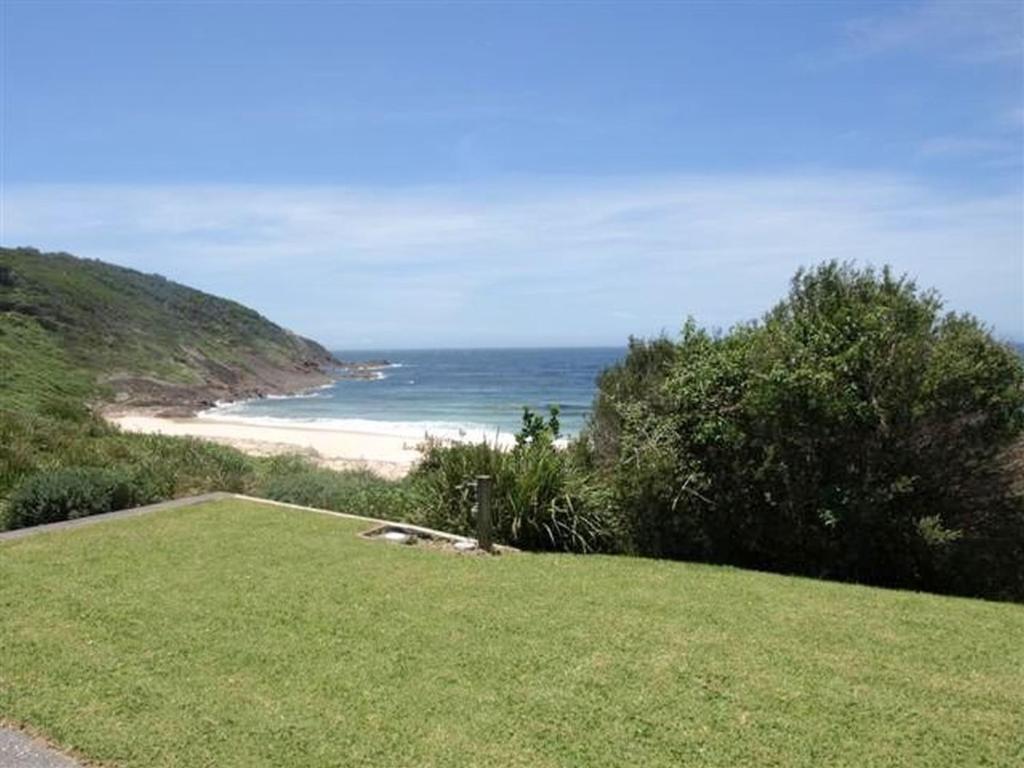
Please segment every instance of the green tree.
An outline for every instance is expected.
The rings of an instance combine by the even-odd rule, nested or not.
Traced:
[[[522,447],[529,444],[552,444],[560,436],[560,407],[556,405],[549,405],[549,416],[546,421],[542,415],[533,412],[530,408],[524,406],[520,431],[515,436],[517,446]]]
[[[650,374],[651,345],[633,345],[625,363],[602,379],[593,444],[599,461],[612,475],[638,551],[661,556],[693,558],[875,583],[993,594],[1023,593],[1024,513],[1002,466],[1003,456],[1024,429],[1024,368],[1019,357],[970,315],[943,314],[940,297],[893,273],[831,263],[796,274],[788,297],[759,321],[716,336],[688,323],[672,353]]]

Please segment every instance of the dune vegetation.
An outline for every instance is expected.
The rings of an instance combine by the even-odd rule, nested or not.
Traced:
[[[0,525],[19,527],[212,490],[230,491],[473,534],[473,500],[467,481],[480,474],[492,475],[497,540],[529,550],[619,553],[717,563],[837,580],[1020,601],[1024,599],[1024,486],[1020,479],[1024,422],[1024,362],[970,315],[944,313],[939,297],[892,273],[829,263],[797,275],[786,298],[759,320],[715,334],[688,323],[678,339],[633,340],[624,360],[601,375],[590,425],[565,449],[559,447],[559,419],[526,412],[516,446],[508,451],[484,445],[427,445],[420,465],[401,482],[321,468],[301,457],[256,458],[201,440],[121,433],[97,415],[96,408],[113,396],[96,368],[82,362],[102,340],[78,326],[100,310],[107,271],[146,294],[110,302],[114,316],[151,330],[165,289],[174,314],[226,317],[225,329],[256,329],[247,349],[270,343],[315,357],[318,350],[239,306],[126,270],[23,250],[3,253],[15,267],[1,273],[0,351],[4,362],[0,401]],[[189,342],[145,331],[115,361],[147,381],[157,374],[144,360],[164,343],[195,363]],[[50,299],[91,285],[69,307]],[[216,341],[202,330],[209,351],[234,346],[228,336]],[[187,335],[207,327],[186,317],[178,330]],[[95,359],[113,366],[114,342]],[[277,363],[268,351],[258,367]],[[24,269],[36,259],[47,269]]]

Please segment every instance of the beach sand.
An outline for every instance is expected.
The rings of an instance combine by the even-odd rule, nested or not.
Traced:
[[[364,432],[348,431],[315,425],[272,425],[234,420],[219,420],[215,417],[196,417],[174,418],[135,413],[109,414],[106,418],[126,431],[179,436],[191,436],[232,446],[249,454],[261,456],[289,453],[300,453],[331,469],[367,469],[390,480],[406,475],[420,456],[417,446],[422,442],[422,438]]]

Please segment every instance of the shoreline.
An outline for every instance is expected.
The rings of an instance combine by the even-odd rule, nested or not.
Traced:
[[[365,469],[388,479],[399,479],[409,473],[422,454],[418,447],[429,437],[426,432],[419,437],[390,433],[340,428],[300,422],[293,424],[273,424],[236,417],[220,420],[216,415],[168,416],[145,409],[126,409],[105,412],[104,419],[127,432],[193,437],[230,446],[254,456],[300,454],[325,467],[337,470]],[[454,441],[450,436],[439,436],[439,439]]]

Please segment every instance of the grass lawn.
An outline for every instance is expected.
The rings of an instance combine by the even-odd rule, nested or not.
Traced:
[[[102,764],[118,767],[434,765],[717,766],[1021,765],[1024,761],[1024,607],[842,585],[716,567],[603,556],[519,555],[490,558],[464,557],[357,539],[362,523],[239,501],[225,501],[0,544],[0,715]]]

